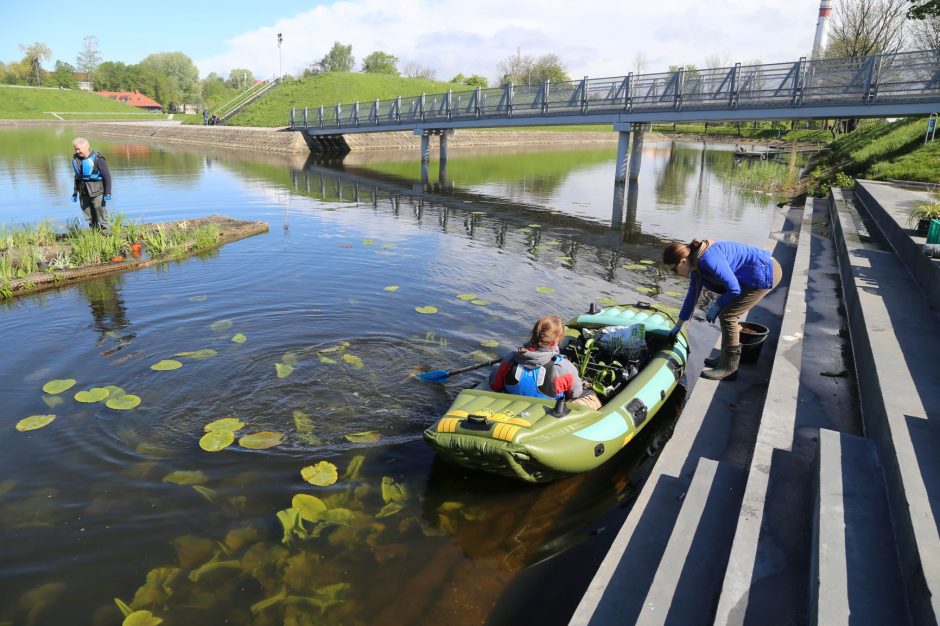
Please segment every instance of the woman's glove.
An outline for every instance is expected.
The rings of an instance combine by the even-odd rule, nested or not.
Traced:
[[[78,194],[74,194],[71,196],[72,202],[77,202],[78,198]]]
[[[111,196],[110,194],[106,194],[103,196],[103,200],[106,202],[110,201],[111,200]]]
[[[720,308],[716,302],[711,305],[706,314],[706,321],[710,323],[714,322],[718,316],[720,311]]]

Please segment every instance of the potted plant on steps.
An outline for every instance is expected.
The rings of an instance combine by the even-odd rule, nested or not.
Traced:
[[[933,200],[919,203],[909,214],[908,225],[911,227],[916,227],[916,234],[919,236],[927,236],[930,225],[931,219],[940,219],[940,200]]]

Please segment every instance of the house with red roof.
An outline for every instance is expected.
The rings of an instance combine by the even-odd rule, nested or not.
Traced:
[[[161,104],[142,94],[138,91],[132,92],[125,92],[97,91],[98,94],[123,103],[152,112],[162,112],[163,108]]]

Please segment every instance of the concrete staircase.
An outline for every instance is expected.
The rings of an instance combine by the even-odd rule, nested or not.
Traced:
[[[269,81],[263,81],[251,86],[238,94],[227,102],[219,106],[213,113],[218,116],[223,123],[232,117],[247,106],[254,102],[271,91],[279,83],[278,79]]]
[[[940,350],[940,321],[930,305],[930,289],[918,288],[926,270],[909,270],[882,235],[878,220],[853,214],[856,194],[834,190],[829,202],[810,199],[801,215],[791,213],[779,239],[797,242],[771,366],[740,370],[736,384],[697,382],[669,442],[570,622],[574,624],[937,624],[940,540],[934,512],[940,503],[940,377],[929,363]],[[818,377],[843,374],[822,371],[806,330],[820,314],[818,252],[823,237],[815,233],[830,219],[855,367],[863,432],[819,412]],[[746,460],[706,444],[711,439],[735,440],[744,426],[741,405],[748,401],[759,419]],[[708,418],[723,410],[733,415],[732,424]],[[878,205],[862,184],[857,196]],[[758,385],[766,394],[761,405],[752,395]],[[729,396],[733,385],[746,387]]]

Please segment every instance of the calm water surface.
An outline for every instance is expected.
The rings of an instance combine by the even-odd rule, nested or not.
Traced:
[[[0,624],[120,624],[115,598],[164,618],[164,624],[468,624],[517,622],[521,617],[565,624],[675,421],[679,397],[613,462],[595,472],[538,487],[451,469],[435,459],[420,435],[481,372],[454,377],[445,385],[422,384],[408,375],[417,369],[457,368],[501,353],[522,341],[535,317],[551,311],[570,319],[596,300],[650,300],[678,308],[686,286],[655,263],[665,240],[726,236],[763,246],[774,218],[772,198],[736,193],[727,182],[732,168],[731,147],[647,143],[638,190],[619,214],[611,213],[614,150],[453,153],[445,186],[421,191],[417,155],[354,157],[331,167],[259,154],[128,143],[91,137],[93,146],[107,156],[114,178],[112,210],[144,222],[218,215],[269,222],[270,231],[203,256],[17,299],[0,306],[0,398]],[[61,223],[81,215],[71,202],[70,129],[0,129],[0,224],[14,224],[48,218]],[[284,443],[272,449],[204,452],[197,446],[205,424],[224,417],[239,417],[250,431],[284,432]],[[317,495],[332,509],[343,509],[343,523],[317,527],[308,539],[284,544],[277,515],[299,492]],[[130,412],[74,401],[76,390],[115,384],[143,400]],[[340,479],[328,488],[303,482],[299,470],[323,460],[336,465]],[[208,347],[218,354],[163,373],[149,369],[157,361]],[[402,509],[384,516],[383,479],[403,487]],[[13,426],[25,416],[51,413],[58,418],[46,428],[21,434]],[[78,385],[54,398],[42,394],[46,381],[74,377]],[[708,346],[717,331],[695,321],[692,332]],[[278,379],[275,363],[296,360],[292,374]],[[190,485],[166,481],[175,472],[189,472]],[[347,435],[369,431],[377,441],[349,441]],[[479,306],[455,298],[467,292],[490,304]],[[309,417],[312,432],[294,419],[298,411]],[[431,316],[414,311],[429,304],[439,309]],[[230,341],[235,332],[248,337],[243,345]]]

